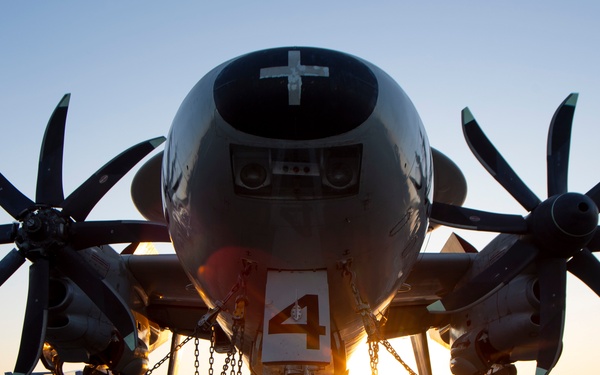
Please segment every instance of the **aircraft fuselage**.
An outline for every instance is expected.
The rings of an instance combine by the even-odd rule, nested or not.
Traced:
[[[324,373],[333,373],[333,355],[351,352],[366,335],[357,308],[349,277],[343,277],[340,265],[346,263],[356,275],[355,288],[375,314],[382,312],[394,296],[417,257],[425,235],[432,188],[431,156],[427,138],[416,110],[404,92],[386,73],[369,63],[347,54],[312,48],[282,48],[252,53],[222,64],[206,75],[190,92],[177,113],[167,141],[163,162],[164,209],[175,249],[186,272],[207,304],[212,308],[228,294],[237,281],[244,264],[252,263],[252,270],[245,280],[245,295],[249,302],[245,315],[243,352],[249,359],[252,370],[261,373],[291,373],[290,366],[314,366]],[[298,316],[276,324],[317,328],[315,332],[277,331],[270,321],[282,311],[288,319],[291,305],[299,306]],[[219,316],[219,324],[231,335],[234,297]],[[262,353],[272,337],[282,353]],[[316,351],[315,358],[296,352],[294,342],[308,343],[297,350]]]

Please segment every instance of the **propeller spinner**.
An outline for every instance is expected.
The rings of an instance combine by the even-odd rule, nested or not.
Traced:
[[[538,274],[540,293],[540,332],[536,374],[547,374],[555,366],[561,353],[565,311],[566,283],[566,271],[570,272],[579,278],[600,296],[600,262],[591,252],[599,251],[598,210],[600,203],[600,183],[585,194],[573,193],[567,191],[567,176],[572,122],[578,95],[574,93],[568,96],[557,109],[551,121],[547,144],[547,176],[548,198],[543,202],[528,188],[484,134],[468,108],[462,110],[462,126],[467,143],[475,156],[491,175],[530,213],[526,216],[498,214],[437,203],[433,204],[431,220],[438,223],[460,228],[518,234],[519,238],[498,260],[463,286],[428,307],[430,311],[439,313],[459,311],[470,307],[497,291],[530,265],[535,263]]]
[[[0,286],[27,260],[31,262],[26,310],[20,347],[14,373],[27,374],[32,372],[39,359],[46,333],[48,301],[48,284],[51,270],[57,269],[76,283],[110,320],[124,341],[126,350],[133,351],[137,343],[137,330],[128,306],[114,290],[76,251],[105,244],[129,242],[170,242],[169,234],[164,224],[141,221],[85,221],[89,213],[101,198],[139,161],[163,142],[166,138],[158,137],[135,145],[108,162],[65,199],[63,194],[62,173],[64,134],[70,94],[66,94],[55,109],[47,125],[40,153],[35,203],[24,195],[0,173],[0,204],[18,223],[0,225],[0,243],[15,242],[17,247],[8,253],[0,262]]]

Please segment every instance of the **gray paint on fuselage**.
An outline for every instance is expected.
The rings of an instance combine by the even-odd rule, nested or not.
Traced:
[[[431,181],[431,158],[426,137],[416,110],[406,95],[389,76],[371,64],[364,62],[377,77],[380,92],[376,107],[371,115],[361,126],[337,136],[304,141],[290,141],[253,136],[234,129],[222,118],[214,106],[212,88],[215,78],[227,63],[208,73],[192,90],[177,113],[165,151],[165,207],[170,217],[169,226],[176,251],[184,267],[209,306],[225,296],[237,279],[243,257],[257,262],[258,269],[249,276],[248,293],[251,299],[246,324],[247,343],[253,340],[262,322],[266,269],[327,269],[329,273],[333,330],[340,330],[348,348],[352,350],[362,337],[362,323],[355,310],[348,282],[336,268],[337,262],[345,258],[353,258],[353,269],[357,272],[359,290],[375,310],[383,308],[389,303],[415,261],[426,231],[426,218]],[[297,148],[321,148],[362,143],[363,155],[359,193],[351,197],[306,201],[256,199],[238,196],[234,193],[229,148],[232,143],[258,147]],[[220,323],[230,332],[231,316],[226,313],[220,315]],[[183,177],[176,191],[171,191],[173,178],[179,174]],[[415,185],[411,180],[422,181]]]

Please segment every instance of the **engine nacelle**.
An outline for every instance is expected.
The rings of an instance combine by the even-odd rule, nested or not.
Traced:
[[[451,331],[451,336],[455,338],[452,343],[451,350],[451,372],[456,375],[474,375],[485,374],[494,366],[498,369],[497,373],[511,367],[511,363],[517,360],[528,360],[535,359],[537,348],[537,338],[539,334],[539,299],[537,291],[537,280],[531,275],[522,275],[517,277],[510,283],[495,294],[475,307],[467,313],[458,313],[453,319]]]
[[[521,276],[516,278],[506,287],[500,290],[494,298],[499,318],[489,323],[488,333],[491,346],[499,352],[510,353],[510,361],[535,359],[537,352],[537,339],[539,335],[540,325],[539,312],[540,304],[537,279],[531,276]]]
[[[70,280],[62,278],[51,278],[49,289],[50,293],[48,315],[47,340],[57,351],[62,361],[69,362],[89,362],[91,357],[105,350],[109,345],[113,337],[114,329],[112,324],[88,297]]]
[[[84,362],[94,367],[109,368],[115,373],[130,375],[139,375],[145,373],[148,367],[148,357],[149,347],[160,344],[165,339],[160,331],[149,322],[146,317],[132,312],[137,323],[139,340],[134,351],[124,350],[124,343],[111,322],[77,285],[67,278],[51,278],[49,289],[50,293],[46,339],[62,362]]]

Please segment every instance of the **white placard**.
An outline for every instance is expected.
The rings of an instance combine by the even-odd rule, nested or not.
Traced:
[[[267,276],[266,295],[263,332],[262,363],[330,363],[331,359],[330,322],[330,316],[327,274],[326,269],[316,271],[269,271]]]

